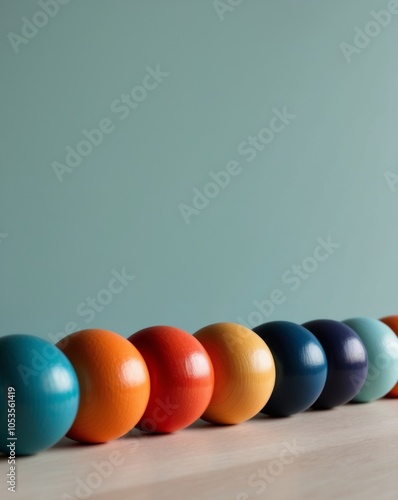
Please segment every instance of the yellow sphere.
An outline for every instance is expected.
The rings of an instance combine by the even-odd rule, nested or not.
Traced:
[[[212,423],[229,424],[237,424],[245,421],[256,415],[264,407],[271,395],[275,384],[275,366],[273,357],[269,348],[259,336],[251,330],[239,324],[223,322],[210,325],[199,330],[194,335],[205,348],[213,364],[215,385],[212,398],[207,409],[201,418]]]

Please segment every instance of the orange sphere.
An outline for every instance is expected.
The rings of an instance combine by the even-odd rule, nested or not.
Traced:
[[[397,315],[393,315],[391,316],[387,316],[380,319],[380,321],[381,321],[391,328],[398,337],[398,317]],[[386,397],[393,398],[398,398],[398,381],[397,383],[393,388],[386,396]]]
[[[76,372],[80,387],[80,402],[78,411],[75,421],[67,434],[68,438],[81,442],[94,443],[103,443],[117,438],[125,434],[135,426],[141,417],[149,400],[150,388],[149,374],[145,363],[141,355],[134,346],[123,337],[111,331],[96,329],[88,329],[76,332],[61,340],[58,345],[70,361]]]
[[[212,395],[214,386],[214,372],[209,356],[201,344],[190,334],[180,329],[169,326],[152,326],[144,329],[130,336],[129,340],[141,353],[147,365],[151,381],[151,392],[148,405],[138,425],[141,430],[160,433],[170,433],[187,427],[199,418],[207,407]]]
[[[215,381],[213,396],[208,407],[201,418],[210,422],[224,424],[236,424],[248,420],[261,411],[271,396],[275,383],[276,374],[274,360],[270,350],[263,340],[251,330],[241,325],[233,323],[216,323],[203,328],[194,334],[207,351],[213,364]]]

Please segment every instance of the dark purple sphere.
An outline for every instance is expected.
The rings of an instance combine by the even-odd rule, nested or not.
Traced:
[[[308,322],[302,325],[306,328],[316,337],[322,346],[325,352],[328,364],[328,372],[325,386],[321,394],[314,404],[314,408],[330,408],[345,404],[354,398],[360,390],[365,382],[368,370],[368,358],[366,349],[362,341],[355,331],[343,323],[332,320],[322,319]]]

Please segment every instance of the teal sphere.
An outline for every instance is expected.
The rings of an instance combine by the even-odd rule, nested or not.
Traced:
[[[359,317],[346,320],[343,322],[355,331],[362,341],[368,354],[368,373],[364,384],[361,389],[351,401],[364,403],[379,399],[386,395],[395,385],[398,379],[398,339],[394,332],[385,324],[378,320],[364,317]],[[355,385],[355,379],[351,382]]]
[[[77,377],[72,365],[66,357],[56,346],[45,340],[33,336],[22,334],[0,337],[0,451],[8,456],[13,455],[29,455],[34,454],[53,445],[65,435],[71,426],[77,414],[79,402],[79,387]]]

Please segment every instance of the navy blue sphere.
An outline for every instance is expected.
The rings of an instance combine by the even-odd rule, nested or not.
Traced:
[[[261,411],[271,416],[289,416],[304,411],[313,405],[320,395],[325,385],[327,374],[327,360],[322,346],[312,333],[304,327],[294,323],[285,321],[274,321],[257,326],[253,330],[261,337],[271,350],[274,358],[276,370],[276,380],[274,390],[268,402]]]
[[[9,455],[29,455],[34,454],[53,445],[65,435],[71,426],[77,414],[79,403],[79,388],[77,376],[72,365],[64,354],[54,345],[47,341],[37,337],[23,334],[16,334],[0,338],[0,452]]]
[[[366,349],[362,341],[355,331],[347,325],[341,322],[330,320],[322,319],[308,322],[303,325],[306,328],[319,340],[325,352],[328,365],[328,373],[324,389],[313,407],[326,409],[345,404],[354,398],[363,386],[365,382],[368,370],[368,358]]]

